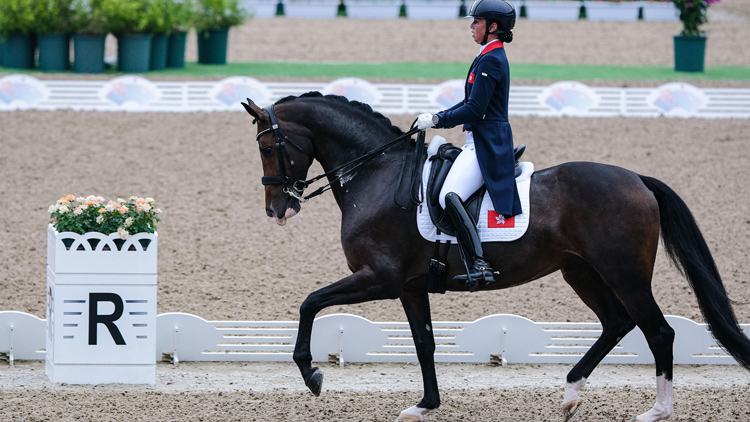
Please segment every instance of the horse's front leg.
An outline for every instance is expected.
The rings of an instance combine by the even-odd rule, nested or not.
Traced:
[[[421,422],[426,414],[430,413],[439,407],[440,401],[434,359],[434,355],[436,347],[432,327],[428,292],[403,292],[400,298],[409,322],[422,374],[424,389],[424,396],[418,404],[401,412],[396,422]]]
[[[323,309],[330,306],[351,304],[398,297],[398,292],[393,286],[380,283],[370,268],[364,268],[349,276],[310,294],[300,307],[300,318],[296,344],[294,349],[293,358],[299,369],[307,387],[317,396],[321,393],[323,375],[319,368],[311,366],[312,359],[310,343],[314,318]]]

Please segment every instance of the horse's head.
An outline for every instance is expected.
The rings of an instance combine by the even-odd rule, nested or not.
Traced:
[[[288,219],[296,215],[300,210],[300,202],[305,185],[304,181],[313,159],[312,153],[313,149],[309,131],[294,121],[291,109],[286,111],[284,106],[261,108],[248,98],[246,103],[242,103],[247,112],[254,118],[253,123],[257,123],[257,129],[258,133],[256,137],[260,152],[264,175],[262,181],[265,186],[265,198],[266,212],[269,217],[275,218],[277,224],[284,225]]]

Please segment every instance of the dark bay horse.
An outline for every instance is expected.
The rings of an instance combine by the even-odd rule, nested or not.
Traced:
[[[478,290],[502,289],[523,284],[560,270],[569,285],[602,322],[602,335],[568,374],[562,407],[564,421],[571,418],[582,402],[578,392],[594,369],[628,332],[637,326],[641,329],[655,358],[657,397],[654,407],[636,418],[642,422],[666,419],[673,413],[673,332],[652,296],[651,281],[660,234],[669,257],[687,279],[697,297],[700,309],[716,340],[744,367],[750,370],[750,340],[741,331],[713,259],[689,209],[673,190],[658,180],[614,166],[587,162],[572,162],[534,172],[530,192],[532,215],[529,230],[517,241],[485,244],[485,257],[496,270],[496,282]],[[415,210],[406,212],[394,202],[394,188],[399,185],[404,149],[409,136],[367,105],[339,97],[310,93],[280,100],[273,106],[262,110],[249,99],[244,109],[255,119],[264,175],[266,213],[280,225],[298,213],[308,171],[315,158],[326,171],[332,193],[342,213],[341,240],[351,275],[310,294],[301,306],[298,336],[293,356],[309,389],[318,396],[322,387],[323,372],[311,365],[311,332],[315,315],[326,307],[384,299],[400,299],[408,319],[422,372],[424,395],[419,404],[400,413],[398,421],[420,421],[440,404],[434,361],[435,342],[432,331],[427,284],[430,260],[435,246],[418,235]],[[452,248],[448,261],[447,291],[466,291],[466,286],[451,279],[464,271],[457,248]],[[407,161],[407,173],[417,164]],[[404,139],[390,148],[390,140]]]

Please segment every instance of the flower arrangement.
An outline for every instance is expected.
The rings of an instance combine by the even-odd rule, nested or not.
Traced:
[[[248,16],[246,11],[240,7],[239,0],[198,0],[197,4],[196,15],[194,24],[197,32],[202,32],[211,29],[226,28],[241,25]]]
[[[673,0],[673,2],[680,12],[680,19],[683,24],[683,29],[680,35],[687,36],[703,36],[704,32],[700,28],[700,26],[708,22],[707,13],[708,6],[719,2],[721,0]]]
[[[154,233],[156,229],[156,223],[160,221],[159,215],[162,211],[154,207],[154,198],[141,198],[133,196],[127,200],[119,198],[115,201],[110,201],[105,204],[105,198],[98,196],[76,197],[72,194],[61,198],[48,209],[53,227],[59,232],[73,232],[79,234],[84,234],[88,232],[98,232],[107,235],[114,233],[118,233],[121,239],[125,239],[130,235],[138,233]]]

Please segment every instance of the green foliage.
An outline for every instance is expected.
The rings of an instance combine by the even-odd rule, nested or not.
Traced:
[[[707,9],[709,5],[719,2],[721,0],[673,0],[673,2],[680,11],[680,19],[683,24],[683,29],[680,35],[689,36],[700,36],[705,33],[699,28],[704,24],[708,22],[707,15]]]
[[[34,33],[36,29],[35,14],[35,0],[0,0],[0,35],[4,38],[11,34],[18,33],[26,35]]]
[[[150,27],[154,25],[153,21],[154,15],[152,1],[148,0],[99,0],[99,6],[103,15],[106,19],[106,27],[108,31],[114,34],[129,34],[148,33]]]
[[[102,9],[100,6],[100,0],[73,0],[71,20],[72,30],[73,33],[85,35],[104,35],[108,33],[107,17],[103,13]]]
[[[241,25],[247,17],[247,13],[239,7],[239,0],[197,0],[197,12],[195,24],[196,30],[199,32],[210,29],[228,28],[234,26]]]
[[[73,10],[73,0],[34,0],[35,20],[35,32],[41,34],[47,34],[60,33],[64,34],[69,33],[73,30],[72,20]]]
[[[168,34],[176,30],[188,31],[192,26],[195,20],[196,8],[194,1],[190,0],[181,1],[175,0],[151,0],[152,5],[149,10],[149,23],[148,31],[154,33],[164,33]]]
[[[82,234],[89,232],[97,232],[105,234],[119,233],[121,238],[126,238],[130,235],[138,233],[154,233],[156,229],[156,223],[160,221],[159,215],[161,211],[154,207],[153,199],[132,197],[128,200],[120,199],[104,204],[104,198],[93,196],[76,198],[73,194],[62,198],[49,208],[50,222],[58,232],[71,232]]]

